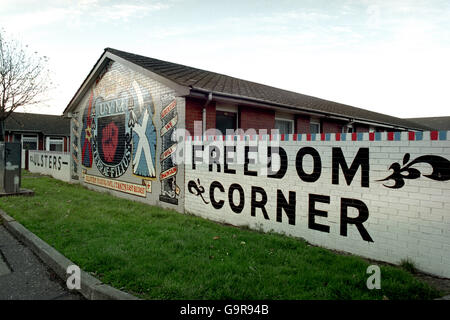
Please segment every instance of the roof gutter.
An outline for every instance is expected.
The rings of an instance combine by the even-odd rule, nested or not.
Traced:
[[[197,95],[203,97],[207,94],[212,96],[213,93],[216,98],[233,102],[237,103],[245,101],[265,107],[277,107],[294,111],[298,111],[316,115],[323,116],[334,119],[341,120],[352,123],[356,121],[360,123],[379,126],[396,129],[412,129],[422,131],[425,129],[418,128],[414,128],[379,122],[366,119],[361,119],[352,117],[344,116],[337,114],[303,108],[294,107],[289,105],[273,102],[269,103],[263,100],[259,99],[236,95],[224,93],[220,93],[207,90],[190,86],[190,95],[195,96]]]

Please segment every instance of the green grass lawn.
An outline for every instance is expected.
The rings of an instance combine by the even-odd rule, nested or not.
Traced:
[[[25,173],[22,180],[22,187],[32,189],[36,192],[35,197],[22,197],[0,198],[0,205],[2,209],[86,271],[92,273],[103,282],[145,299],[379,299],[428,299],[438,297],[439,293],[400,268],[389,266],[381,266],[381,290],[368,290],[366,286],[368,262],[358,257],[346,255],[339,255],[328,250],[312,246],[303,241],[276,234],[268,234],[222,225],[189,215],[182,214],[88,190],[78,185],[72,185],[47,177],[35,177]]]

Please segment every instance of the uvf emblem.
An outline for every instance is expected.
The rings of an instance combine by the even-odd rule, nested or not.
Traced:
[[[117,99],[105,100],[101,97],[98,97],[95,102],[94,131],[94,143],[92,144],[94,161],[101,174],[107,177],[114,178],[122,176],[127,170],[131,162],[131,141],[132,137],[131,128],[128,124],[129,122],[129,110],[132,110],[134,103],[134,98],[125,92],[122,92]]]

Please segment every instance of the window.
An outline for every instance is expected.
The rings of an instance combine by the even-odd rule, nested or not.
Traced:
[[[293,120],[277,119],[275,119],[275,130],[276,128],[279,132],[279,134],[290,134],[294,133],[294,124]]]
[[[227,134],[227,130],[231,130],[235,131],[237,128],[237,113],[233,112],[216,111],[216,128],[220,131],[221,131],[223,135]]]
[[[47,137],[47,143],[46,147],[47,151],[50,151],[63,152],[63,138],[53,138]]]
[[[33,136],[25,135],[23,136],[22,137],[22,149],[25,150],[37,150],[38,148],[38,140],[37,136]]]
[[[312,134],[316,134],[320,133],[320,123],[314,122],[310,122],[310,133]]]

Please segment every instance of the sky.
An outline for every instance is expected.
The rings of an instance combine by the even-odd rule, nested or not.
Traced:
[[[18,111],[53,114],[61,114],[105,48],[109,47],[219,73],[403,118],[435,116],[450,116],[450,0],[275,0],[237,0],[216,1],[188,0],[146,1],[132,0],[39,0],[0,0],[0,28],[4,29],[8,38],[16,39],[41,55],[48,57],[54,88],[45,94],[45,102],[37,106],[26,107]]]

